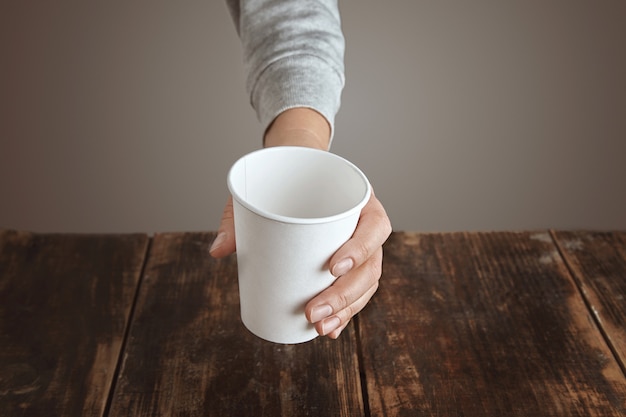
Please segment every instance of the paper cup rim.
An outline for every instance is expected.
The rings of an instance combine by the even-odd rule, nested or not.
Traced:
[[[228,173],[227,180],[227,184],[231,195],[240,205],[262,217],[282,223],[297,224],[318,224],[329,223],[343,219],[361,211],[370,199],[371,193],[371,184],[365,175],[356,165],[344,158],[331,152],[318,149],[296,146],[275,146],[277,147],[264,148],[251,152],[241,157],[233,164]],[[365,186],[365,191],[361,200],[349,209],[340,213],[330,216],[307,218],[309,217],[296,217],[286,216],[270,212],[257,207],[249,203],[236,191],[231,179],[233,171],[238,163],[246,158],[258,153],[277,152],[286,150],[285,149],[306,153],[306,152],[323,154],[327,157],[333,158],[341,161],[354,171],[362,179]]]

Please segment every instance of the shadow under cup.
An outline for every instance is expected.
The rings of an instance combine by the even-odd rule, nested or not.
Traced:
[[[238,160],[228,173],[228,186],[233,198],[241,311],[242,322],[254,334],[266,340],[278,343],[298,343],[310,340],[317,336],[315,329],[305,318],[304,311],[306,303],[333,283],[334,279],[328,268],[329,259],[353,234],[362,208],[370,198],[371,188],[366,177],[354,164],[332,153],[303,147],[274,147],[253,152]]]

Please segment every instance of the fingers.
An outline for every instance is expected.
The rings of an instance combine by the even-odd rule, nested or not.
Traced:
[[[379,249],[389,236],[392,230],[391,224],[383,206],[372,192],[370,200],[362,210],[357,227],[351,239],[346,242],[333,256],[330,261],[330,269],[332,274],[337,277],[344,275],[352,269],[361,265],[367,261],[371,257],[373,253]]]
[[[377,290],[382,270],[383,251],[382,246],[391,233],[392,229],[389,219],[381,203],[372,192],[370,200],[363,209],[356,229],[351,239],[346,242],[333,256],[330,261],[330,270],[337,278],[333,285],[311,300],[306,306],[305,313],[308,320],[315,325],[316,329],[320,335],[325,335],[335,339],[347,325],[353,316],[362,310]]]
[[[378,247],[366,262],[336,280],[333,285],[321,293],[309,302],[304,311],[309,322],[314,323],[319,335],[326,335],[335,339],[347,325],[351,318],[363,309],[377,290],[382,270],[382,247]]]
[[[345,309],[338,313],[337,317],[342,324],[337,329],[333,330],[329,326],[325,326],[326,335],[332,339],[337,339],[343,330],[349,323],[352,318],[365,307],[370,300],[378,289],[378,280],[365,294],[354,303],[349,311]],[[355,313],[350,316],[348,315],[352,313],[352,311]]]
[[[232,197],[229,197],[224,209],[217,235],[209,251],[210,255],[216,258],[220,258],[234,253],[236,249],[235,242],[234,220],[233,213],[233,204]]]

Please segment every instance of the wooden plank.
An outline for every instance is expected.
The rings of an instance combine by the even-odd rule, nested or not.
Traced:
[[[386,244],[384,270],[379,292],[360,316],[364,370],[371,414],[389,416],[618,416],[626,414],[626,380],[589,313],[549,233],[478,233],[428,234],[395,233]]]
[[[555,231],[554,234],[558,245],[580,288],[598,322],[602,327],[623,369],[626,369],[626,232],[587,232],[583,231],[573,232]]]
[[[240,321],[236,263],[235,256],[220,260],[211,259],[207,252],[215,234],[208,233],[155,235],[140,291],[125,353],[125,358],[113,398],[110,416],[214,415],[219,416],[354,416],[363,414],[354,329],[351,324],[336,342],[322,338],[300,345],[282,345],[266,342],[250,334]]]
[[[144,235],[114,236],[60,235],[37,234],[0,230],[0,416],[101,416],[105,408],[148,243],[148,237]]]

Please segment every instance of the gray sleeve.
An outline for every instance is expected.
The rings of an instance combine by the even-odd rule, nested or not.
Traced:
[[[339,109],[341,93],[344,85],[344,50],[345,46],[337,0],[226,0],[242,43],[244,68],[246,76],[246,87],[251,103],[264,130],[281,111],[296,107],[306,107],[314,109],[326,118],[334,133],[334,118]]]

